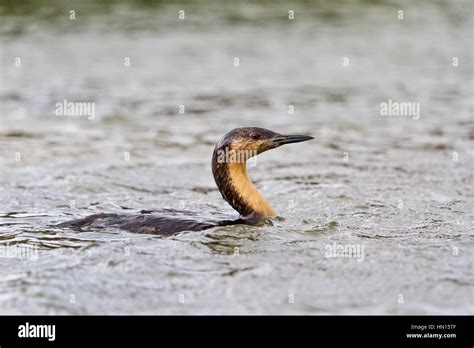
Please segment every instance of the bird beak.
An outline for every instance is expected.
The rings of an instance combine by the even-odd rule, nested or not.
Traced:
[[[301,135],[278,135],[271,139],[271,141],[275,146],[279,146],[287,144],[301,142],[313,139],[315,138],[311,136]]]

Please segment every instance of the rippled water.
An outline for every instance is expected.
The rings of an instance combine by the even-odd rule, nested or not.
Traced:
[[[305,1],[288,5],[283,2],[183,2],[179,5],[147,1],[130,4],[119,1],[98,4],[76,1],[76,20],[69,20],[69,8],[63,2],[17,2],[3,0],[0,4],[1,61],[0,188],[0,313],[56,314],[213,314],[228,313],[308,314],[473,313],[472,233],[473,203],[472,3],[468,1],[334,1]],[[229,130],[244,125],[260,126],[282,133],[299,133],[315,135],[316,141],[286,146],[259,156],[256,168],[250,168],[250,176],[280,214],[263,227],[231,226],[167,237],[138,235],[116,230],[101,230],[79,233],[50,227],[56,223],[98,212],[131,212],[154,208],[193,211],[202,216],[235,217],[236,213],[222,200],[212,178],[210,159],[215,142]],[[55,116],[55,104],[64,100],[96,102],[95,118]],[[380,116],[380,103],[390,100],[421,103],[421,118]],[[359,257],[329,258],[327,253],[334,245],[357,246],[365,251]],[[177,20],[180,9],[185,9],[186,20]],[[287,19],[290,10],[295,10],[295,20]],[[124,67],[124,57],[130,58],[131,67]],[[405,11],[403,20],[397,18],[399,9]],[[234,67],[234,57],[239,57],[240,67]],[[288,105],[294,105],[295,114],[288,113]],[[19,56],[22,67],[14,67]],[[342,66],[346,56],[350,66]],[[32,254],[11,256],[26,251]]]

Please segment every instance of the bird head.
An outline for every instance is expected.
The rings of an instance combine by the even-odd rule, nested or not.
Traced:
[[[276,148],[286,144],[301,142],[313,139],[313,137],[304,135],[285,135],[271,131],[267,129],[255,127],[240,127],[232,130],[227,133],[216,146],[217,150],[221,151],[224,156],[223,161],[226,163],[245,163],[248,159],[268,150]]]

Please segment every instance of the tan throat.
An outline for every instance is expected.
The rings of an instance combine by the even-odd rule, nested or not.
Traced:
[[[276,216],[276,213],[268,202],[260,193],[249,179],[246,170],[246,163],[227,163],[230,183],[246,205],[261,216],[266,217]]]

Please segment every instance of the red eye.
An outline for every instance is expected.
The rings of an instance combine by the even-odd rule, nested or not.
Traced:
[[[252,139],[257,140],[261,138],[261,135],[257,133],[251,133],[250,136]]]

